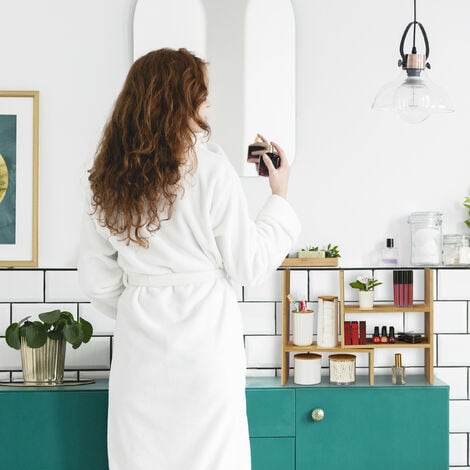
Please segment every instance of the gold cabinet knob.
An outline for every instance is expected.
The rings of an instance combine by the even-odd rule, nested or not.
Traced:
[[[324,414],[325,416],[324,410],[320,408],[317,408],[313,410],[311,414],[313,420],[317,422],[322,421],[324,418]]]

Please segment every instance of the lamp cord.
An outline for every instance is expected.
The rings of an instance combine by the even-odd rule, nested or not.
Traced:
[[[412,53],[415,54],[417,53],[415,43],[416,35],[416,23],[417,25],[416,16],[416,0],[414,0],[414,13],[413,32],[413,42]]]

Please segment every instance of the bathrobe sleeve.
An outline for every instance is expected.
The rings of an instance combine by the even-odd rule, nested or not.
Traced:
[[[239,178],[231,166],[227,164],[224,174],[218,181],[213,199],[212,216],[213,230],[215,235],[218,248],[221,254],[225,271],[232,280],[243,285],[254,285],[262,282],[277,269],[293,245],[300,232],[300,222],[293,209],[286,199],[276,195],[270,196],[254,221],[250,218],[246,199]]]
[[[117,312],[117,303],[124,289],[123,280],[123,272],[117,261],[117,253],[115,249],[104,235],[103,230],[99,230],[94,219],[90,215],[85,214],[82,224],[81,242],[80,249],[78,267],[79,281],[83,291],[88,297],[95,308],[102,313],[112,318],[116,318]]]

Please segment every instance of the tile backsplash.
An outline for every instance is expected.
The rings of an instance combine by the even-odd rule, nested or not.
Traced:
[[[0,269],[0,380],[21,377],[21,364],[19,352],[8,347],[4,339],[4,332],[10,321],[17,321],[25,316],[57,308],[69,311],[77,316],[82,315],[93,323],[94,334],[89,344],[76,350],[68,348],[66,359],[66,376],[74,378],[94,378],[107,377],[111,363],[114,321],[96,311],[88,302],[79,288],[77,270],[72,268],[20,268],[16,269]],[[435,375],[450,385],[450,467],[470,466],[470,268],[449,268],[440,267],[436,269],[434,296]],[[240,287],[237,291],[244,327],[244,335],[248,376],[278,375],[280,371],[281,329],[281,272],[276,272],[261,285],[254,287]],[[291,271],[291,291],[298,298],[306,298],[310,307],[316,311],[318,295],[339,295],[338,271],[334,269],[319,269],[308,271]],[[424,355],[421,349],[401,349],[376,349],[375,356],[376,374],[389,374],[394,352],[401,352],[408,373],[423,373]],[[381,325],[395,326],[395,331],[406,330],[423,331],[422,314],[381,314],[379,323],[375,315],[364,315],[369,336],[377,322]],[[366,268],[385,282],[376,289],[376,300],[391,302],[391,271],[378,272],[379,268]],[[423,298],[423,284],[419,274],[421,270],[416,270],[414,295],[416,302]],[[358,374],[367,374],[367,354],[360,353],[357,358]],[[348,268],[345,274],[346,284],[356,276],[367,270]],[[323,375],[328,376],[327,354],[322,359]],[[354,291],[345,289],[346,300],[354,300]]]

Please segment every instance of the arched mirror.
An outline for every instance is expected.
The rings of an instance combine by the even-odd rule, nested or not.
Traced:
[[[210,92],[211,107],[208,116],[212,131],[212,140],[220,144],[241,176],[255,175],[254,165],[246,163],[247,148],[258,132],[279,143],[285,150],[290,162],[294,160],[295,148],[295,26],[293,9],[290,0],[171,0],[137,0],[134,18],[134,60],[149,51],[163,47],[185,47],[209,62]]]

